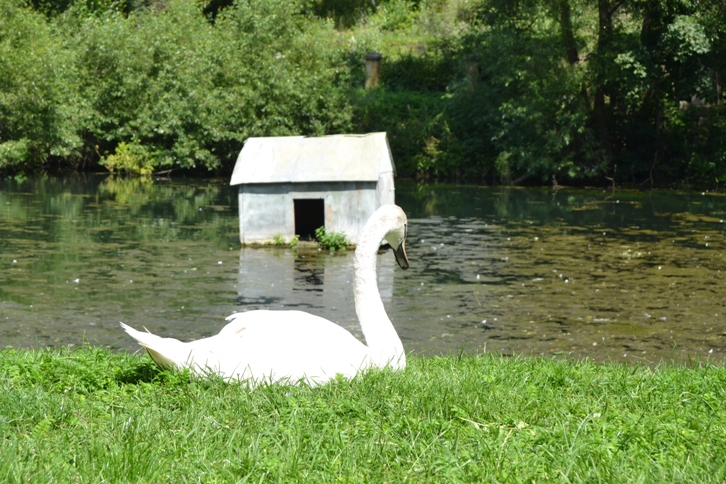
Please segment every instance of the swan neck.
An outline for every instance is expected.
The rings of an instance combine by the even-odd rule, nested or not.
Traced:
[[[381,367],[388,365],[397,368],[405,364],[405,357],[402,344],[396,331],[385,310],[379,291],[377,281],[376,260],[380,242],[384,237],[386,232],[384,227],[374,227],[364,232],[355,253],[354,262],[354,291],[357,316],[369,350],[369,354],[374,365]]]

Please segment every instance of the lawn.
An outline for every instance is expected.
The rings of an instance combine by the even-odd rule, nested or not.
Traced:
[[[286,385],[261,386],[249,392],[245,385],[158,370],[145,355],[130,355],[91,347],[74,350],[0,350],[0,482],[15,482],[507,482],[726,482],[726,368],[704,362],[683,366],[665,364],[654,368],[524,357],[506,358],[488,354],[429,358],[411,356],[405,372],[372,371],[351,381],[339,380],[318,388]]]

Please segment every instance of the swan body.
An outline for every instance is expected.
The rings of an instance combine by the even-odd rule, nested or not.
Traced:
[[[163,338],[148,332],[140,332],[121,322],[122,328],[144,348],[156,363],[163,367],[186,368],[199,375],[216,374],[226,379],[246,380],[251,383],[285,381],[292,383],[303,381],[313,385],[323,383],[339,374],[351,379],[360,371],[371,367],[403,369],[406,363],[405,355],[401,341],[385,311],[378,289],[376,275],[376,256],[383,239],[393,248],[397,262],[404,269],[408,268],[408,261],[405,251],[407,220],[404,211],[395,205],[384,205],[374,213],[364,227],[354,257],[354,291],[356,312],[367,344],[362,343],[344,328],[323,318],[301,311],[281,311],[259,310],[232,314],[227,318],[228,324],[215,336],[185,343],[173,338]]]

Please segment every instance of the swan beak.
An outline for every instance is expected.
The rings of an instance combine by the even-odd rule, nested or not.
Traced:
[[[394,255],[397,262],[400,267],[404,270],[409,268],[409,264],[405,249],[405,238],[398,247],[399,248],[394,249]]]

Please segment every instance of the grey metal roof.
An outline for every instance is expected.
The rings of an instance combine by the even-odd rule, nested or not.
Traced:
[[[360,135],[333,135],[321,137],[264,137],[247,139],[238,157],[231,179],[231,185],[259,183],[316,182],[378,181],[380,173],[395,171],[385,132]]]

